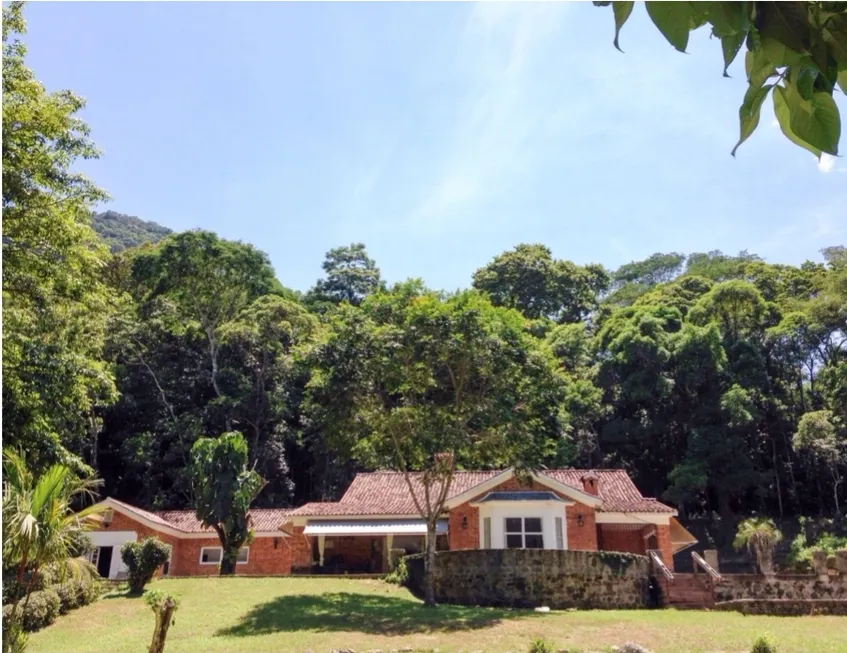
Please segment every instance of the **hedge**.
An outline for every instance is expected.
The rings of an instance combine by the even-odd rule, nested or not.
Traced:
[[[101,590],[99,581],[95,580],[72,579],[49,588],[32,592],[28,601],[24,600],[19,603],[20,617],[24,631],[31,632],[40,629],[53,623],[58,615],[65,614],[74,609],[92,603],[99,598]],[[3,616],[4,626],[11,614],[13,608],[13,604],[3,605]]]

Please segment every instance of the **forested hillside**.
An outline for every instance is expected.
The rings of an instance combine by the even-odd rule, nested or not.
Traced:
[[[613,270],[555,259],[544,244],[522,244],[495,256],[456,294],[428,288],[418,279],[388,285],[362,243],[336,248],[327,253],[323,276],[305,296],[287,289],[261,250],[201,230],[167,235],[165,228],[106,216],[94,221],[127,227],[110,233],[112,254],[90,226],[91,209],[106,194],[72,169],[74,161],[98,155],[78,114],[84,103],[71,92],[47,93],[24,64],[25,48],[9,36],[4,23],[3,200],[3,446],[21,449],[37,471],[59,461],[104,479],[103,493],[149,508],[190,506],[189,453],[198,438],[240,430],[249,444],[249,462],[267,482],[256,505],[285,505],[338,496],[356,471],[392,464],[371,442],[374,429],[406,428],[404,421],[417,420],[430,430],[465,429],[470,443],[455,460],[461,466],[477,465],[471,433],[515,442],[515,428],[531,442],[532,463],[550,466],[622,467],[630,472],[643,493],[674,503],[684,516],[721,516],[728,524],[754,512],[776,516],[835,515],[847,507],[847,249],[834,245],[800,267],[765,261],[747,252],[660,253]],[[489,464],[504,464],[513,451],[486,451]],[[24,30],[15,4],[15,30]],[[472,396],[480,409],[465,408]],[[453,401],[454,412],[439,411]]]
[[[95,232],[106,242],[113,254],[131,247],[135,247],[147,242],[157,242],[172,232],[172,230],[152,221],[145,221],[137,217],[110,211],[91,214],[91,224]]]

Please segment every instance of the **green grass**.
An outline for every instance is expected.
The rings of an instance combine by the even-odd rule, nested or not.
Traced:
[[[358,651],[403,649],[438,649],[443,653],[463,651],[526,652],[532,639],[543,638],[559,649],[600,652],[632,640],[658,653],[748,653],[757,635],[768,634],[780,653],[844,653],[847,649],[847,617],[764,617],[715,612],[662,610],[648,611],[554,611],[547,613],[449,606],[429,610],[403,589],[374,580],[295,578],[199,578],[156,581],[150,586],[179,595],[182,601],[167,640],[166,653],[242,652],[246,653],[327,652],[338,648]],[[75,611],[31,637],[29,653],[79,653],[88,652],[137,653],[145,651],[152,635],[153,615],[142,599],[115,591],[94,604]]]

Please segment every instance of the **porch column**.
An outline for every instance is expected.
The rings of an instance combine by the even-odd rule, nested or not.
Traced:
[[[391,549],[393,545],[393,534],[387,534],[385,537],[385,544],[384,571],[389,573],[392,569]]]
[[[318,535],[318,542],[319,562],[319,566],[323,568],[324,562],[325,540],[326,535]]]

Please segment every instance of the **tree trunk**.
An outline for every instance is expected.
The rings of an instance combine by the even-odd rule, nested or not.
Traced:
[[[227,548],[223,548],[220,569],[220,576],[235,575],[236,569],[236,560],[237,562],[238,549],[232,550]]]
[[[437,536],[436,523],[427,523],[426,557],[425,555],[424,585],[425,605],[428,607],[435,607],[434,576],[434,572],[436,549],[436,538]]]
[[[784,511],[781,491],[780,476],[778,465],[778,460],[775,439],[771,438],[773,458],[773,464],[777,494],[780,517],[784,517]]]
[[[173,614],[176,607],[176,604],[172,597],[168,596],[162,604],[155,612],[155,618],[156,620],[154,634],[149,649],[149,653],[164,653],[165,643],[168,630],[173,620]]]

